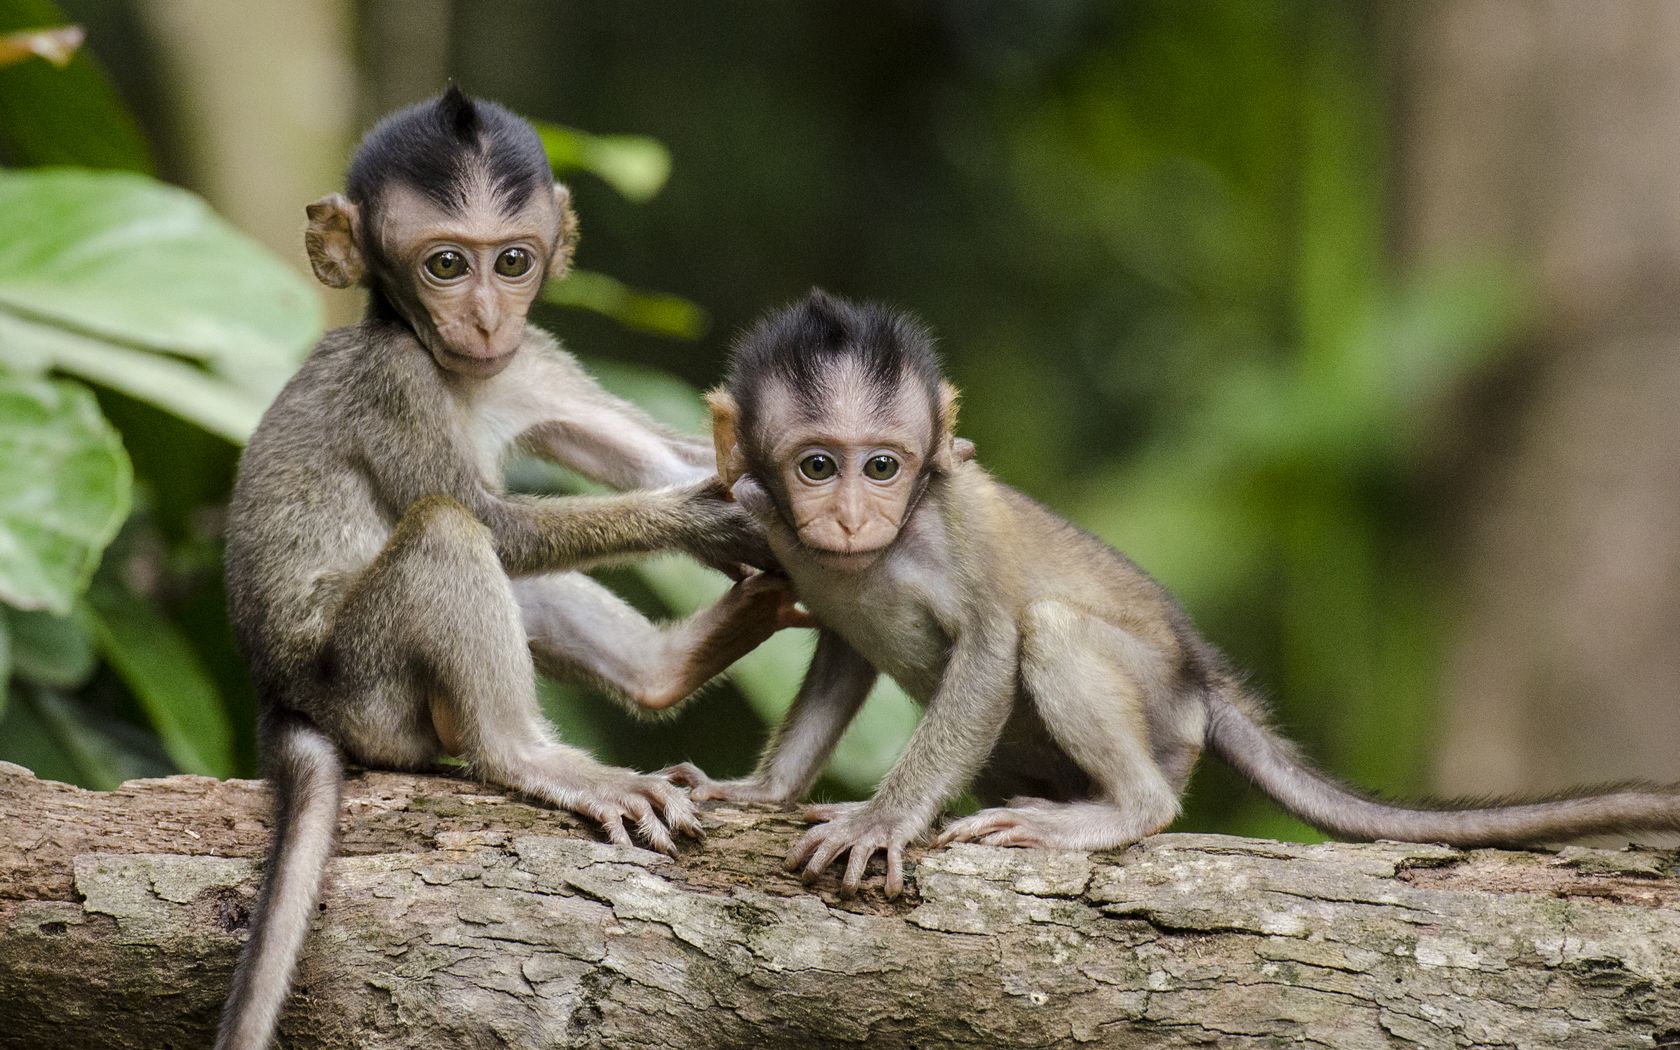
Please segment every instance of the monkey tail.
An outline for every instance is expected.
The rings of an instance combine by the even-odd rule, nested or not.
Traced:
[[[1563,841],[1591,834],[1651,830],[1680,831],[1680,785],[1630,784],[1537,800],[1451,802],[1413,806],[1386,802],[1340,782],[1312,767],[1289,742],[1251,712],[1260,705],[1233,684],[1215,692],[1209,701],[1208,747],[1290,813],[1335,838],[1354,841],[1384,839],[1419,842],[1439,842],[1458,847],[1509,846]]]
[[[323,874],[333,847],[344,774],[343,760],[331,739],[301,715],[281,714],[265,729],[265,749],[275,796],[275,830],[265,866],[265,880],[250,923],[250,935],[240,958],[215,1044],[215,1050],[264,1050],[271,1043],[305,936],[318,901]]]

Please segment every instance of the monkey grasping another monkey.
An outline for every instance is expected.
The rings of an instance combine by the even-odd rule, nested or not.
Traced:
[[[1118,552],[966,461],[954,435],[957,393],[943,378],[927,331],[904,314],[813,293],[806,301],[768,316],[737,341],[724,387],[710,395],[719,472],[768,531],[772,551],[821,628],[810,670],[753,775],[717,782],[688,763],[665,771],[699,798],[788,803],[806,793],[879,674],[891,675],[926,710],[901,756],[870,801],[811,807],[814,826],[791,849],[786,864],[810,882],[832,863],[845,860],[842,892],[855,893],[873,855],[884,851],[886,896],[903,890],[903,848],[928,830],[946,802],[970,784],[988,807],[946,825],[938,841],[1091,849],[1126,846],[1170,824],[1201,748],[1207,745],[1291,813],[1336,838],[1441,841],[1460,846],[1528,844],[1614,831],[1680,829],[1680,787],[1639,785],[1536,802],[1417,809],[1375,800],[1316,771],[1268,725],[1266,712],[1164,588]]]
[[[679,548],[725,570],[772,564],[762,532],[715,481],[711,447],[661,428],[635,407],[608,395],[551,338],[525,324],[543,279],[563,274],[576,241],[576,220],[532,127],[505,109],[455,90],[386,118],[369,133],[352,160],[345,192],[309,205],[306,244],[316,276],[332,287],[367,286],[367,319],[327,334],[264,416],[239,465],[225,554],[232,625],[259,692],[261,746],[277,799],[276,831],[259,900],[216,1043],[219,1050],[258,1050],[270,1043],[333,844],[345,758],[379,768],[425,769],[447,752],[484,779],[600,822],[611,841],[675,851],[672,833],[699,834],[692,803],[666,779],[609,767],[557,740],[538,707],[532,664],[597,685],[633,709],[669,707],[796,616],[788,592],[767,576],[746,579],[712,607],[670,627],[658,628],[575,568],[631,554]],[[501,462],[517,446],[614,487],[668,486],[644,493],[556,499],[508,495]]]

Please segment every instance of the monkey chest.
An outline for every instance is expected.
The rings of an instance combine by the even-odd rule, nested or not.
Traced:
[[[877,670],[895,680],[913,698],[925,703],[936,689],[950,653],[950,639],[941,626],[936,611],[917,594],[892,588],[868,587],[843,595],[831,593],[815,600],[805,597],[806,605],[820,621],[866,658]]]

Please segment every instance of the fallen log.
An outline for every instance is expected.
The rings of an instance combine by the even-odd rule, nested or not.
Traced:
[[[832,880],[809,891],[779,865],[799,822],[783,813],[718,805],[706,810],[707,840],[677,860],[601,842],[574,817],[525,804],[463,779],[364,772],[348,781],[339,850],[281,1030],[285,1047],[840,1047],[1270,1046],[1607,1048],[1680,1046],[1680,854],[1662,850],[1462,851],[1424,844],[1306,845],[1206,835],[1159,835],[1132,849],[1095,854],[966,846],[920,853],[907,899],[838,899]],[[132,782],[111,793],[86,792],[0,763],[0,1047],[178,1048],[208,1045],[245,928],[269,827],[262,783],[185,777]]]

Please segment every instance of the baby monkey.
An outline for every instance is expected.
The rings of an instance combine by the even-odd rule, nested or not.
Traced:
[[[958,396],[941,372],[926,329],[902,314],[813,292],[806,301],[768,316],[736,343],[725,387],[710,396],[719,466],[742,503],[766,526],[773,551],[821,628],[810,671],[756,771],[744,780],[716,782],[689,764],[665,771],[699,798],[787,803],[806,793],[880,672],[889,675],[926,709],[906,748],[869,802],[812,807],[806,816],[820,822],[797,841],[786,861],[809,881],[844,857],[843,893],[855,892],[873,854],[884,851],[886,896],[902,892],[902,849],[927,831],[946,802],[971,783],[988,808],[948,824],[938,841],[1093,849],[1124,847],[1169,825],[1201,748],[1209,747],[1295,816],[1340,839],[1438,841],[1461,846],[1547,842],[1601,832],[1680,828],[1680,788],[1644,786],[1511,805],[1416,808],[1377,801],[1318,772],[1268,726],[1264,704],[1246,689],[1166,590],[1122,555],[966,461],[953,434]]]
[[[538,707],[532,664],[592,682],[634,709],[668,707],[793,618],[789,594],[767,577],[748,578],[711,608],[669,628],[656,627],[576,569],[604,559],[674,547],[722,568],[771,564],[762,531],[716,483],[711,445],[670,432],[604,391],[545,334],[526,325],[526,314],[545,278],[564,273],[577,228],[565,189],[554,183],[537,133],[507,109],[450,91],[388,117],[370,131],[351,163],[346,192],[309,205],[306,244],[316,276],[332,287],[367,286],[367,319],[326,334],[266,414],[242,458],[231,508],[225,561],[232,623],[261,699],[260,741],[277,800],[276,832],[262,890],[216,1044],[220,1050],[258,1050],[270,1042],[331,851],[345,758],[378,768],[423,769],[450,753],[484,779],[599,822],[613,841],[674,852],[673,833],[698,834],[692,803],[667,780],[607,766],[558,740]],[[502,480],[503,458],[517,446],[616,488],[665,486],[625,495],[552,499],[508,494]]]

